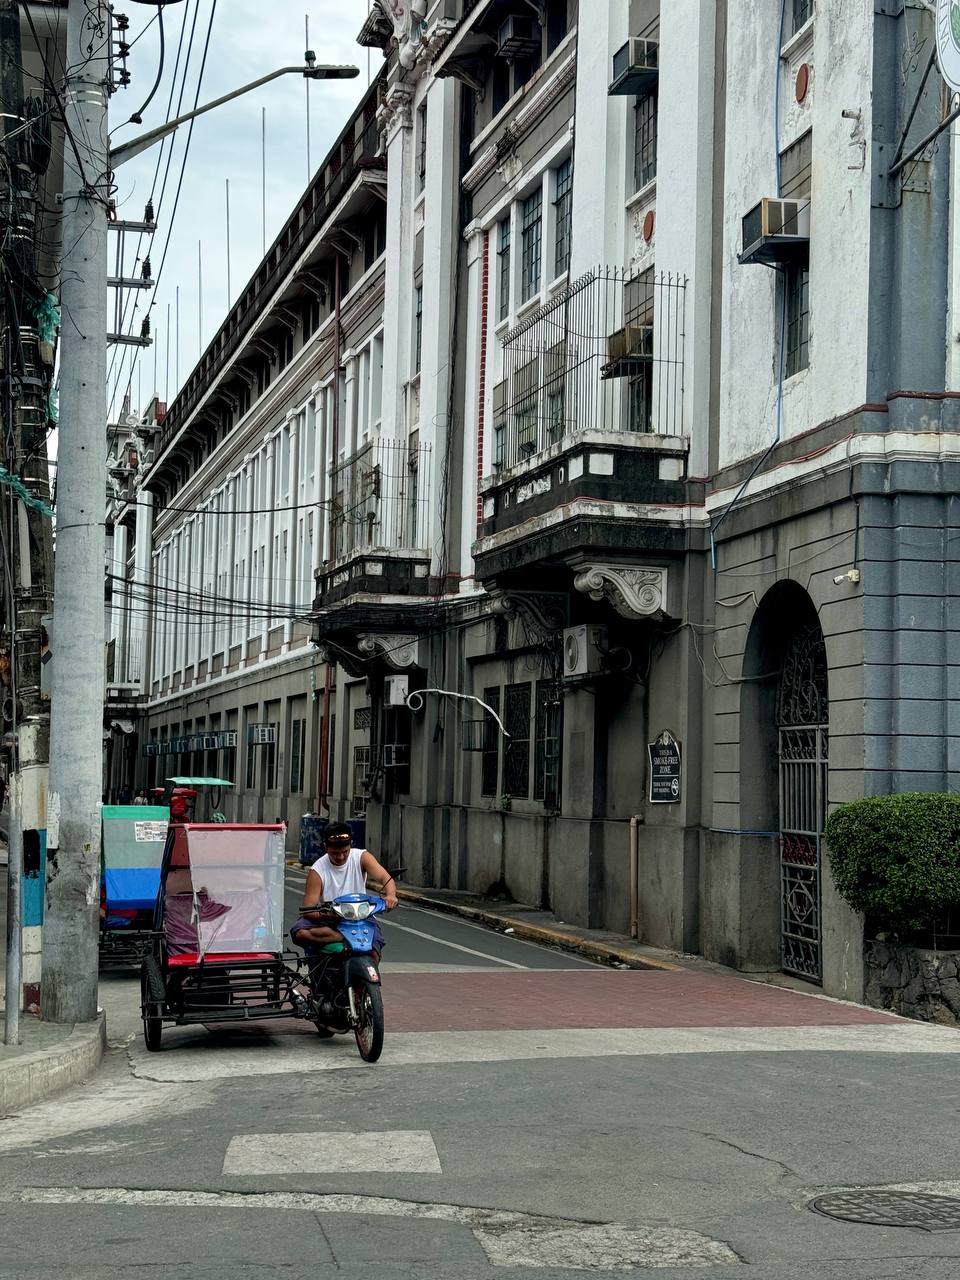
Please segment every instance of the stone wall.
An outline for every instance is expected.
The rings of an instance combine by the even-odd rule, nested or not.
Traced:
[[[864,951],[865,977],[865,1000],[868,1005],[889,1010],[904,1016],[951,1026],[960,1026],[960,951],[936,951],[888,941],[867,940]]]

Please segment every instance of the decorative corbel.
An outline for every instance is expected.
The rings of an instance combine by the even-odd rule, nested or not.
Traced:
[[[660,617],[664,612],[668,570],[664,568],[640,567],[606,563],[587,563],[579,566],[574,582],[575,588],[596,601],[606,601],[623,617],[636,620],[648,620]]]
[[[412,634],[392,633],[369,633],[358,637],[357,648],[360,653],[372,657],[379,657],[391,668],[399,671],[420,665],[419,658],[419,645],[417,636]]]

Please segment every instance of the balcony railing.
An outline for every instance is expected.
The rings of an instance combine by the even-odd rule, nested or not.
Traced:
[[[533,457],[579,431],[592,430],[678,435],[682,432],[685,276],[607,269],[588,273],[504,337],[502,380],[493,388],[494,471],[505,470]]]
[[[334,471],[332,489],[335,504],[332,524],[334,561],[342,561],[357,553],[379,548],[391,550],[426,550],[430,544],[431,447],[417,442],[379,440],[366,445]]]

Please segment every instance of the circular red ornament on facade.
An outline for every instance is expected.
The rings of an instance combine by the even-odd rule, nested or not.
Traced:
[[[809,87],[810,70],[808,64],[802,64],[797,73],[795,84],[795,94],[797,103],[801,104],[805,101]]]
[[[649,210],[646,214],[643,222],[642,233],[645,242],[649,243],[653,235],[655,223],[655,214],[653,210]]]

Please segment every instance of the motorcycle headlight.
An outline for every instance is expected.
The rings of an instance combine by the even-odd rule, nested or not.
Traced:
[[[368,902],[361,902],[357,903],[349,903],[335,904],[334,909],[337,914],[345,920],[352,921],[358,921],[366,919],[372,912],[372,905]]]

